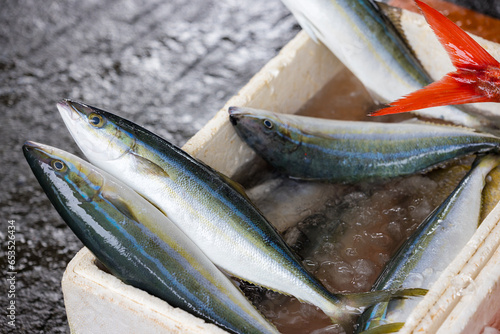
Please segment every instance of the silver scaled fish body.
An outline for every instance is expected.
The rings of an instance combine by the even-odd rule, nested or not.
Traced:
[[[361,122],[320,119],[311,117],[273,113],[268,111],[247,108],[231,107],[229,111],[230,120],[239,136],[262,157],[273,166],[285,174],[295,178],[322,180],[337,182],[352,182],[381,179],[410,174],[430,168],[447,160],[464,156],[473,153],[492,151],[499,151],[500,138],[461,127],[423,123],[395,123]]]
[[[126,283],[141,289],[166,301],[174,307],[178,307],[234,333],[279,333],[276,329],[259,313],[235,286],[204,254],[183,232],[156,208],[130,188],[87,162],[59,149],[28,141],[23,147],[24,154],[40,184],[59,213],[68,225],[83,243],[111,273]]]
[[[488,155],[477,158],[472,168],[446,200],[426,219],[399,249],[389,262],[373,287],[373,290],[415,287],[429,289],[438,278],[443,270],[451,263],[475,232],[480,223],[481,201],[481,194],[485,186],[487,174],[500,164],[500,156],[494,155]],[[401,326],[418,303],[419,299],[411,300],[394,300],[389,302],[381,303],[367,309],[360,318],[358,322],[358,332],[373,330],[378,333],[386,333],[383,329],[396,328]]]
[[[59,110],[71,134],[88,159],[94,164],[107,171],[126,183],[156,206],[185,232],[216,265],[231,275],[264,287],[290,295],[317,306],[333,319],[344,318],[346,309],[357,312],[353,307],[375,303],[375,300],[384,300],[394,292],[385,292],[378,294],[335,295],[330,293],[308,273],[274,228],[250,202],[238,185],[177,147],[139,126],[115,115],[86,105],[70,101],[63,101],[58,104]]]
[[[282,0],[309,36],[316,41],[320,41],[355,75],[378,101],[385,103],[391,102],[418,89],[433,81],[420,63],[409,46],[390,20],[382,11],[378,3],[372,0]],[[449,120],[455,123],[479,129],[491,128],[493,132],[498,130],[493,120],[489,120],[483,115],[470,108],[466,110],[450,106],[417,111],[421,115]]]

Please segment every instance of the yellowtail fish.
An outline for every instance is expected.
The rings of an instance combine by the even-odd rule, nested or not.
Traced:
[[[496,167],[498,168],[493,169],[488,176],[487,180],[486,185],[482,193],[482,205],[481,216],[480,221],[482,222],[491,212],[498,204],[500,201],[500,167]]]
[[[500,156],[494,155],[487,155],[479,158],[475,161],[471,169],[452,193],[418,228],[400,248],[389,262],[373,287],[373,289],[420,288],[429,289],[438,278],[442,271],[451,263],[475,232],[480,223],[481,202],[481,195],[486,182],[486,178],[490,171],[500,164]],[[400,328],[408,316],[418,303],[418,299],[412,300],[395,300],[378,304],[366,310],[360,318],[358,331],[372,330],[377,333],[385,333]]]
[[[156,208],[130,188],[110,175],[79,158],[56,148],[28,141],[23,147],[24,155],[43,189],[63,219],[83,243],[111,273],[126,283],[141,289],[166,301],[172,306],[181,308],[232,333],[278,333],[274,326],[267,322],[235,286],[203,253],[183,232]]]
[[[285,174],[295,178],[332,181],[337,182],[354,182],[381,179],[410,174],[430,168],[450,159],[461,157],[473,153],[499,150],[500,138],[461,127],[423,123],[384,123],[329,120],[295,115],[279,114],[267,111],[248,108],[230,107],[229,118],[239,136],[262,157],[273,166]]]
[[[277,232],[248,199],[240,186],[175,146],[138,125],[112,114],[90,106],[66,100],[59,103],[58,108],[67,127],[80,148],[92,163],[107,171],[129,185],[156,206],[185,232],[219,268],[234,276],[264,287],[294,296],[300,300],[316,305],[333,319],[344,319],[347,314],[359,312],[362,308],[379,300],[385,300],[394,293],[401,295],[422,294],[422,290],[395,292],[390,291],[349,295],[331,294],[305,269]]]

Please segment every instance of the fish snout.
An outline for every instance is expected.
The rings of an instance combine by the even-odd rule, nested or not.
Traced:
[[[27,154],[39,156],[43,154],[44,155],[49,155],[53,153],[53,149],[49,146],[39,143],[32,141],[26,141],[23,145],[23,151],[25,155]]]
[[[66,99],[59,101],[57,104],[57,108],[64,120],[65,116],[74,121],[78,120],[79,116],[73,105],[73,102],[67,99]]]
[[[31,167],[33,171],[38,170],[37,174],[38,173],[45,173],[40,171],[44,168],[42,166],[50,165],[54,158],[53,156],[54,150],[53,148],[47,145],[42,144],[31,141],[26,141],[22,147],[23,153],[28,163]]]
[[[228,111],[229,113],[229,119],[232,125],[235,126],[237,125],[239,118],[240,113],[239,112],[239,108],[237,107],[229,107]]]
[[[40,147],[39,146],[36,142],[30,141],[26,141],[23,145],[23,151],[30,151],[35,149]]]

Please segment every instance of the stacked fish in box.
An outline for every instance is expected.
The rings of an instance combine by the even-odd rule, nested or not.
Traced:
[[[35,175],[54,206],[73,231],[111,273],[126,283],[141,289],[233,333],[277,333],[277,329],[256,310],[225,274],[288,295],[317,306],[336,323],[349,325],[353,315],[361,315],[357,331],[376,329],[381,332],[398,330],[413,307],[436,279],[436,275],[427,275],[425,283],[416,288],[407,277],[433,267],[437,273],[452,260],[475,231],[480,216],[481,194],[487,176],[500,162],[499,151],[500,137],[462,127],[417,123],[383,123],[322,120],[299,116],[281,115],[266,111],[234,107],[229,110],[229,119],[236,131],[250,146],[279,171],[294,178],[331,182],[355,182],[390,178],[422,171],[449,160],[472,154],[479,155],[471,169],[453,192],[418,228],[393,257],[370,292],[353,294],[332,294],[307,271],[279,234],[247,197],[241,186],[168,142],[136,124],[110,113],[81,103],[66,100],[57,104],[61,116],[78,145],[92,164],[61,150],[29,141],[22,149]],[[373,1],[317,1],[316,7],[309,1],[289,1],[285,2],[312,36],[323,41],[374,92],[381,84],[374,79],[383,80],[393,94],[384,98],[389,101],[431,81]],[[439,117],[494,133],[492,121],[482,114],[446,107],[438,111]],[[379,57],[362,58],[365,53],[348,48],[353,42],[370,44],[373,50],[380,50]],[[333,22],[343,27],[337,41],[325,33]],[[355,18],[358,29],[348,30],[343,13]],[[367,75],[362,65],[382,71]],[[374,44],[384,44],[385,48],[373,48]],[[335,13],[340,13],[339,19],[331,19]],[[369,64],[373,60],[384,64]]]

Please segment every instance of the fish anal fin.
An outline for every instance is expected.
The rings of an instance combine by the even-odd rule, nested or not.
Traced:
[[[433,8],[419,0],[414,0],[420,8],[430,26],[447,52],[454,66],[458,69],[472,69],[483,68],[486,66],[500,66],[499,62],[493,57],[471,37],[464,31],[450,20]]]

